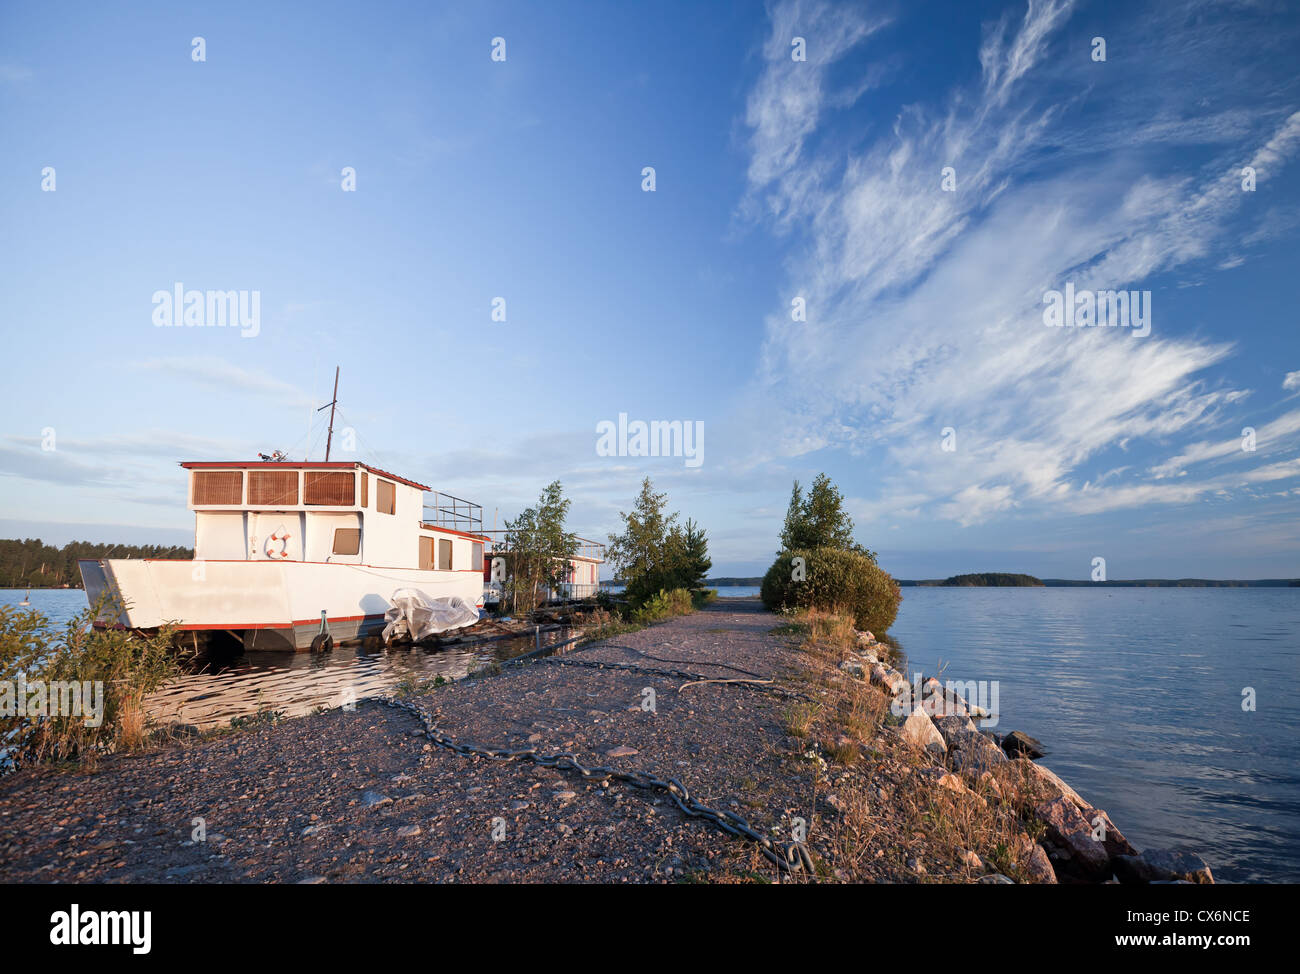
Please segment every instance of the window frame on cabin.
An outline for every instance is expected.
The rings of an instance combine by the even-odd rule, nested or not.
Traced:
[[[396,500],[397,494],[396,483],[377,477],[376,482],[376,513],[391,515],[396,515]],[[384,502],[385,489],[387,489],[390,509],[386,510]]]
[[[360,556],[361,527],[335,527],[331,550],[332,555],[345,556]],[[350,533],[353,537],[354,543],[354,550],[340,550],[340,539],[341,535],[346,537],[346,533]]]

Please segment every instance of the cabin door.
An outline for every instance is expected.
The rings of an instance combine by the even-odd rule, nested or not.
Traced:
[[[250,512],[249,533],[249,560],[260,561],[303,561],[303,540],[299,514],[295,512]]]
[[[310,512],[307,516],[307,561],[352,564],[361,564],[361,519],[359,514],[351,513],[333,514]]]

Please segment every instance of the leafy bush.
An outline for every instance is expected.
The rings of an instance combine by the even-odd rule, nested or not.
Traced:
[[[895,621],[902,593],[896,581],[867,553],[829,548],[814,548],[782,552],[765,575],[761,588],[761,597],[766,607],[776,611],[798,608],[814,608],[851,614],[858,629],[867,629],[879,636]],[[796,570],[795,557],[803,559],[802,572]]]
[[[718,596],[717,589],[712,589],[692,588],[690,592],[694,608],[700,608],[717,600]]]
[[[683,587],[671,590],[661,590],[633,611],[631,615],[631,622],[642,625],[672,617],[688,614],[695,608],[691,592]]]
[[[0,681],[4,681],[4,706],[0,713],[0,759],[20,763],[72,758],[89,753],[134,747],[143,742],[145,721],[142,699],[179,671],[179,662],[172,644],[173,631],[165,629],[151,636],[138,636],[122,630],[95,630],[89,624],[106,606],[102,603],[86,610],[69,621],[61,633],[42,613],[0,606]],[[16,705],[19,674],[30,688],[41,685],[42,708],[53,711],[54,687],[74,682],[91,684],[95,709],[102,707],[102,720],[88,724],[84,715],[18,715]]]

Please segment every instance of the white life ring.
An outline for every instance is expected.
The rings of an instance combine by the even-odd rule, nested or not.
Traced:
[[[267,558],[276,559],[287,559],[289,555],[287,545],[290,534],[286,531],[282,533],[277,530],[268,538],[264,547],[264,551]],[[279,549],[275,550],[278,543]]]

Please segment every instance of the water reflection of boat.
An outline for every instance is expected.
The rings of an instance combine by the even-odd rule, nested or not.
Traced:
[[[334,709],[389,692],[403,680],[459,679],[488,663],[515,657],[534,649],[534,636],[526,635],[507,640],[473,643],[431,650],[419,647],[389,648],[374,652],[338,650],[324,657],[290,652],[252,653],[223,668],[180,676],[146,698],[144,704],[151,723],[156,725],[183,724],[206,730],[227,725],[233,720],[272,711],[285,717],[302,716],[323,708]],[[546,636],[546,643],[558,642],[567,637],[567,630],[556,630]]]

